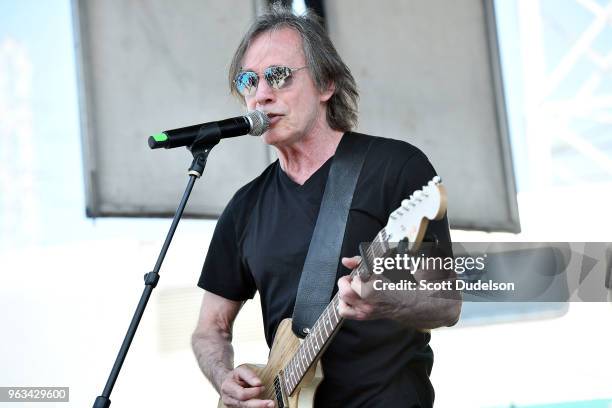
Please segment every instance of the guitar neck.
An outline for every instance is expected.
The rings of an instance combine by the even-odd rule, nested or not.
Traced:
[[[287,390],[291,395],[309,369],[318,361],[336,333],[344,320],[338,313],[339,298],[337,293],[321,314],[300,346],[298,350],[283,370]],[[388,243],[387,234],[384,228],[377,235],[374,240],[367,248],[364,255],[371,261],[377,257],[382,257],[390,249]],[[364,281],[368,279],[371,273],[366,265],[365,259],[357,268],[353,270],[350,276],[353,277],[359,276]]]

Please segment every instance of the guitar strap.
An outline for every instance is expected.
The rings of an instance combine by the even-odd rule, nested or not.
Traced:
[[[300,337],[304,337],[330,302],[333,289],[336,283],[336,278],[348,216],[355,189],[363,164],[372,139],[360,133],[347,132],[342,138],[338,146],[331,165],[319,212],[299,283],[293,314],[293,332]]]

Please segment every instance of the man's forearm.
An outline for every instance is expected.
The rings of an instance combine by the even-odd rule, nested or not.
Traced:
[[[435,270],[420,269],[415,272],[413,276],[417,285],[424,280],[430,283],[446,284],[446,290],[431,290],[420,287],[415,290],[407,291],[398,306],[396,313],[395,319],[411,326],[423,329],[431,329],[446,326],[451,326],[455,324],[459,318],[461,309],[462,299],[461,292],[454,289],[457,277],[455,273],[451,272]]]
[[[461,294],[458,292],[445,291],[445,292],[421,290],[415,290],[405,294],[402,300],[393,311],[388,314],[391,318],[411,327],[422,329],[432,329],[445,326],[452,326],[458,321],[461,309]]]
[[[201,370],[219,393],[221,385],[226,376],[233,368],[233,362],[234,354],[231,342],[231,334],[225,334],[214,331],[207,333],[194,333],[192,337],[192,348]]]

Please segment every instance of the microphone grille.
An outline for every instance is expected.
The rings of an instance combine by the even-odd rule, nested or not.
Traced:
[[[247,118],[251,124],[251,129],[249,134],[255,136],[259,136],[263,134],[268,128],[270,124],[270,120],[266,114],[258,110],[254,110],[247,113]]]

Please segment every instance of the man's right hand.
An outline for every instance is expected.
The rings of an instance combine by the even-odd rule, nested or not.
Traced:
[[[267,400],[257,399],[264,389],[261,381],[252,370],[242,364],[228,373],[222,383],[220,389],[222,402],[227,407],[254,408],[272,408],[276,406],[272,400]]]

